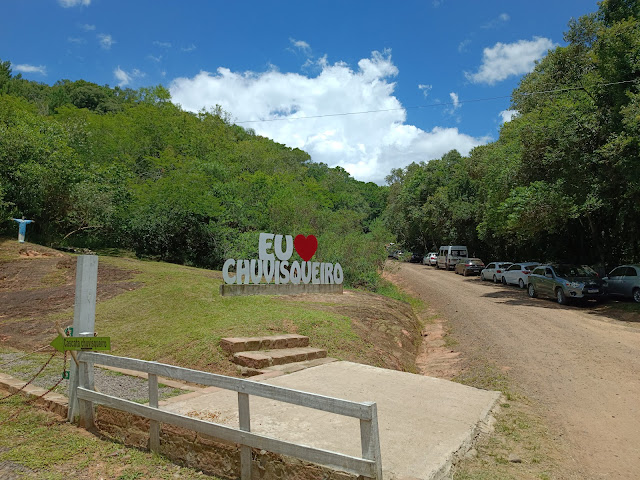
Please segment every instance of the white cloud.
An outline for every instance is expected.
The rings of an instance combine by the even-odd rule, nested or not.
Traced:
[[[78,6],[89,6],[91,2],[91,0],[58,0],[58,2],[62,7],[67,8]]]
[[[156,41],[155,42],[154,40],[153,45],[164,48],[171,48],[172,46],[172,44],[168,42]]]
[[[195,111],[220,105],[245,127],[254,129],[257,133],[289,146],[303,149],[311,154],[313,161],[326,163],[331,166],[341,166],[360,180],[382,183],[392,168],[403,167],[412,162],[426,161],[440,156],[454,148],[466,155],[472,147],[488,142],[487,138],[473,138],[456,130],[437,127],[427,132],[405,122],[407,113],[393,93],[395,85],[391,80],[399,73],[392,61],[389,51],[381,53],[373,52],[370,58],[361,59],[355,69],[340,61],[330,65],[325,56],[316,62],[319,72],[315,77],[292,73],[283,73],[274,68],[264,72],[234,72],[222,66],[214,73],[203,71],[191,78],[175,78],[170,85],[171,98],[188,110]],[[362,114],[348,114],[355,112],[371,112]]]
[[[535,62],[544,56],[548,50],[556,46],[550,39],[539,37],[534,37],[532,41],[522,40],[511,44],[497,43],[494,47],[484,49],[482,64],[477,73],[472,74],[465,72],[467,79],[475,83],[486,83],[492,85],[513,75],[520,75],[530,72],[535,67]]]
[[[159,63],[162,59],[162,55],[157,56],[149,55],[146,57],[153,61],[157,63]]]
[[[454,111],[460,107],[459,101],[459,97],[456,93],[452,92],[449,94],[450,96],[452,104],[452,107]]]
[[[518,115],[518,114],[517,110],[504,110],[499,113],[499,114],[501,118],[501,123],[505,123],[511,121],[512,119]]]
[[[183,47],[182,46],[181,51],[186,52],[190,52],[196,50],[196,48],[197,48],[195,44],[192,44],[187,47]]]
[[[97,35],[100,44],[103,49],[109,50],[113,44],[117,43],[115,42],[117,41],[113,40],[112,36],[108,34],[99,34]]]
[[[80,28],[86,32],[90,31],[94,31],[96,29],[95,25],[89,24],[83,24],[79,26],[81,27]]]
[[[420,84],[419,83],[418,87],[422,92],[425,98],[426,98],[433,87],[432,85]]]
[[[146,74],[137,69],[133,69],[131,72],[127,72],[124,70],[122,70],[119,65],[113,72],[115,77],[119,81],[118,86],[122,87],[129,85],[133,79],[137,78],[143,78]]]
[[[306,54],[310,53],[311,49],[310,45],[306,42],[301,40],[296,40],[292,38],[289,39],[293,47],[295,47],[301,50]]]
[[[461,41],[458,46],[458,52],[461,53],[466,51],[468,46],[471,42],[471,40],[469,39],[464,39],[466,40]]]
[[[86,40],[82,38],[78,37],[68,37],[67,40],[69,43],[78,44],[78,45],[87,43],[86,42]]]
[[[486,29],[490,29],[498,27],[504,23],[508,22],[510,20],[510,16],[506,13],[502,13],[496,18],[481,26],[481,28]]]
[[[46,66],[41,65],[37,66],[26,64],[21,64],[17,65],[13,65],[12,68],[19,72],[24,73],[35,73],[40,74],[46,76],[47,74],[46,70]]]

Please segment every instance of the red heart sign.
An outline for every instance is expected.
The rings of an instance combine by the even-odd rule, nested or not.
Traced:
[[[294,242],[294,246],[296,251],[304,261],[309,261],[314,255],[317,249],[318,245],[317,239],[314,235],[310,235],[306,237],[301,234],[295,237]]]

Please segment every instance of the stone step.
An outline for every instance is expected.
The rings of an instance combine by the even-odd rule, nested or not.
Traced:
[[[283,335],[252,337],[235,337],[221,338],[220,345],[223,350],[230,354],[241,352],[275,349],[281,349],[303,347],[309,346],[309,337],[295,334],[283,334]]]
[[[323,358],[327,356],[327,350],[309,347],[299,347],[293,348],[276,349],[259,351],[244,351],[233,354],[233,362],[239,365],[255,369],[261,369],[272,366]]]

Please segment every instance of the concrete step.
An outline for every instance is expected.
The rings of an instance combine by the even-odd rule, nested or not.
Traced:
[[[296,372],[305,369],[337,361],[337,359],[332,357],[325,357],[308,360],[278,365],[262,368],[253,368],[241,366],[237,366],[242,376],[248,377],[252,377],[252,380],[262,381],[260,380],[270,378],[276,376]]]
[[[259,351],[244,351],[233,354],[233,362],[242,366],[257,369],[261,369],[272,366],[323,358],[327,356],[327,350],[309,347],[299,347],[295,348],[274,349]]]
[[[230,337],[221,339],[220,345],[223,350],[230,354],[234,354],[240,352],[254,351],[272,349],[281,349],[303,347],[309,346],[309,337],[295,334],[284,334],[282,335],[255,337]]]

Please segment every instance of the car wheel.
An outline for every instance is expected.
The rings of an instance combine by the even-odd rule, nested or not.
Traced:
[[[523,280],[521,279],[519,279],[518,284],[521,289],[524,289],[525,285]]]
[[[503,275],[501,281],[501,282],[503,285],[507,285],[507,282],[505,277]]]
[[[640,303],[640,288],[635,288],[632,293],[633,300],[637,303]]]
[[[465,268],[463,271],[463,276],[466,277],[468,276],[468,272]]]
[[[538,297],[537,296],[537,292],[536,294],[535,288],[533,284],[529,284],[528,287],[528,293],[529,297],[534,298]]]
[[[497,278],[495,274],[493,276],[493,283],[497,283]]]
[[[556,291],[556,298],[558,303],[562,305],[566,305],[567,303],[567,299],[562,288],[557,288]]]
[[[481,281],[484,281],[485,279],[483,272],[482,274],[481,272],[480,277]]]

